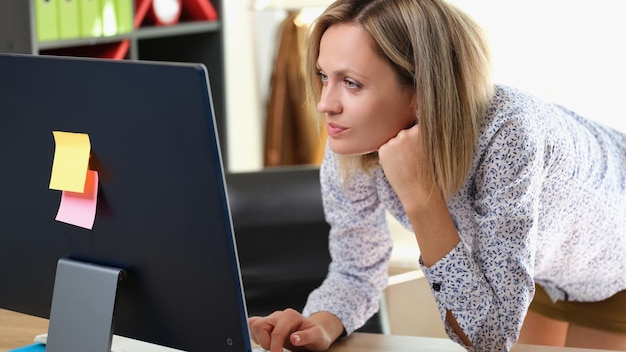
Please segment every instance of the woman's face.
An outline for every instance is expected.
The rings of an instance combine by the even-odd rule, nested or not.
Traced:
[[[322,36],[317,64],[322,82],[321,98],[317,106],[318,110],[324,114],[326,119],[329,144],[334,153],[348,155],[361,155],[375,151],[390,139],[396,136],[399,131],[412,125],[415,120],[413,105],[413,87],[401,86],[390,64],[375,52],[369,35],[359,26],[348,24],[337,24],[329,27]]]

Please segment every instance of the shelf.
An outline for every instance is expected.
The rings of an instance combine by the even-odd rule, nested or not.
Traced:
[[[123,35],[109,36],[104,37],[80,38],[75,39],[63,40],[44,42],[38,42],[37,46],[39,50],[48,50],[68,48],[72,47],[89,46],[104,44],[108,44],[113,43],[120,42],[131,37],[131,33]]]
[[[221,25],[219,21],[198,21],[194,22],[182,22],[172,26],[160,26],[142,27],[135,30],[131,35],[135,36],[138,40],[164,37],[213,32],[220,30]]]
[[[196,21],[194,22],[182,22],[173,26],[156,26],[142,27],[133,31],[133,32],[121,35],[86,38],[80,38],[68,40],[64,40],[45,42],[38,42],[38,50],[50,50],[84,46],[89,46],[119,42],[128,39],[136,39],[138,40],[147,39],[203,33],[216,32],[220,30],[221,24],[219,21]]]

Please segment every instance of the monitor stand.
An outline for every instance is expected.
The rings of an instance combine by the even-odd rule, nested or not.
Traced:
[[[57,268],[52,301],[48,334],[46,346],[46,352],[71,352],[76,351],[111,352],[112,330],[112,320],[118,281],[124,278],[125,273],[123,269],[99,265],[68,259],[60,259],[57,264]]]

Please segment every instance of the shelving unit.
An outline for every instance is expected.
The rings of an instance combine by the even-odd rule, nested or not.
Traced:
[[[183,17],[178,24],[170,26],[143,26],[123,35],[42,42],[37,41],[34,0],[0,0],[0,52],[45,55],[81,56],[98,57],[98,52],[109,48],[113,49],[123,42],[127,43],[128,49],[124,58],[130,60],[140,60],[203,63],[207,68],[210,80],[216,118],[224,162],[227,160],[226,141],[226,125],[224,61],[222,14],[221,0],[210,0],[218,15],[218,19],[214,21],[186,21]]]

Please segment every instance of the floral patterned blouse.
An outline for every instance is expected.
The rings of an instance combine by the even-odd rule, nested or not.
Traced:
[[[453,250],[431,267],[422,267],[443,319],[447,310],[451,311],[477,351],[508,351],[516,341],[526,312],[534,293],[534,283],[541,285],[553,300],[596,301],[605,299],[626,288],[626,135],[586,119],[560,106],[548,103],[509,87],[497,85],[491,104],[482,122],[471,169],[464,186],[448,200],[448,207],[461,240]],[[320,175],[326,218],[330,225],[329,248],[332,258],[327,277],[321,286],[312,292],[303,313],[309,315],[318,311],[329,311],[341,319],[348,335],[361,326],[378,310],[378,302],[387,284],[387,267],[393,244],[386,220],[386,210],[411,231],[411,226],[401,204],[380,168],[370,173],[356,173],[344,184],[333,153],[327,149]],[[446,323],[446,331],[454,341],[463,344]]]

